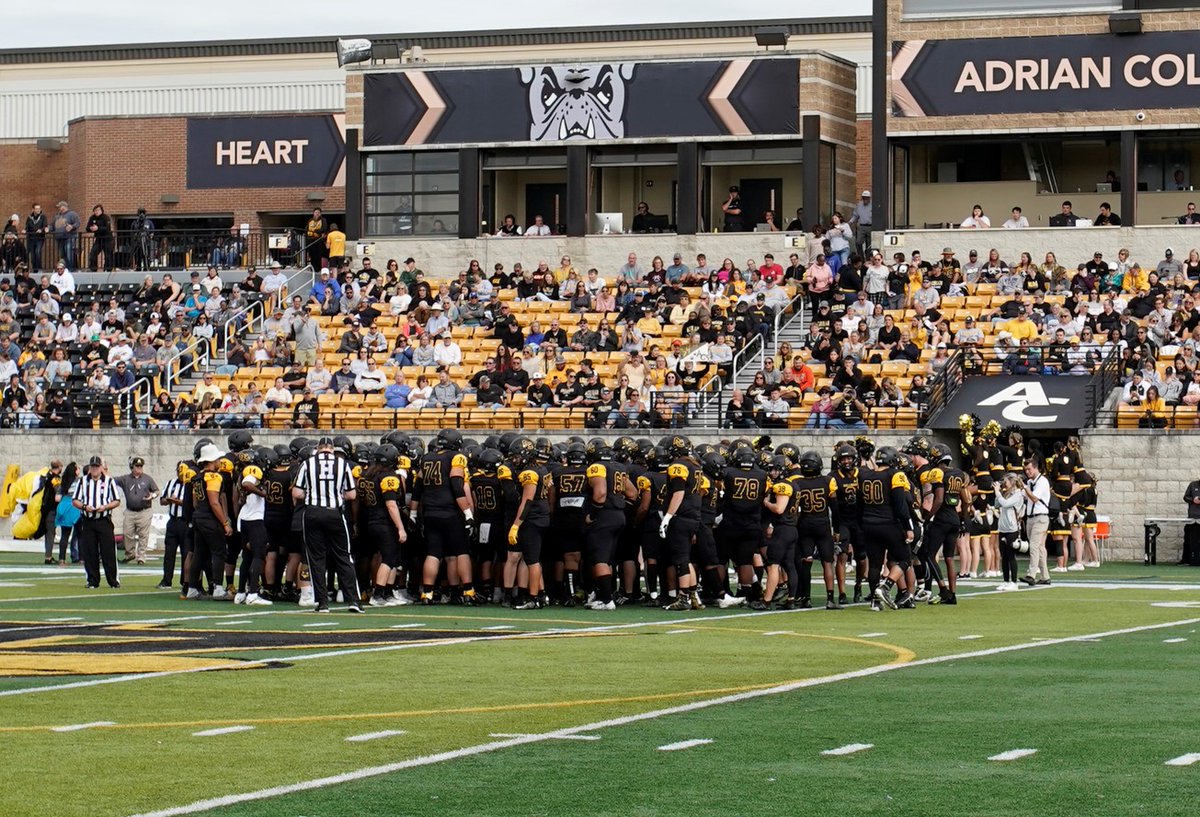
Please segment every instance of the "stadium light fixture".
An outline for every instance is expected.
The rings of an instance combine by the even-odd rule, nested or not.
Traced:
[[[786,47],[789,37],[787,30],[781,27],[768,27],[755,30],[755,40],[758,45],[767,48],[774,46],[782,47]]]
[[[363,38],[351,39],[343,39],[339,38],[336,43],[337,58],[339,67],[356,63],[365,62],[371,59],[373,45],[371,41]]]

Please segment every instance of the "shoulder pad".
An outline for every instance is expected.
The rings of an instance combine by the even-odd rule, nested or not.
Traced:
[[[792,496],[794,492],[793,487],[788,481],[781,481],[772,484],[770,489],[776,496]]]
[[[503,480],[512,480],[512,472],[508,465],[501,465],[497,467],[497,478]]]
[[[652,484],[649,478],[645,476],[639,476],[637,479],[636,484],[639,491],[648,491],[652,489]]]
[[[400,487],[400,480],[394,476],[386,476],[381,480],[380,485],[381,490],[388,492],[398,491]]]
[[[261,480],[263,477],[263,473],[260,468],[254,465],[248,465],[243,470],[242,476],[243,482],[249,478],[252,478],[256,480]]]
[[[685,466],[681,464],[673,464],[669,466],[668,465],[667,474],[669,478],[686,479],[689,475],[689,469]]]
[[[893,474],[891,482],[891,488],[894,489],[899,488],[905,490],[909,490],[911,486],[907,477],[903,472],[898,471]]]
[[[539,480],[539,476],[537,472],[531,469],[521,471],[517,478],[520,485],[525,486],[538,484]]]
[[[587,468],[586,475],[587,478],[604,478],[607,474],[607,469],[602,463],[593,463]]]
[[[460,468],[465,470],[467,467],[467,460],[466,456],[460,453],[453,456],[451,460],[451,468]]]
[[[205,471],[204,474],[204,483],[207,490],[218,490],[222,487],[223,480],[222,476],[219,472]]]

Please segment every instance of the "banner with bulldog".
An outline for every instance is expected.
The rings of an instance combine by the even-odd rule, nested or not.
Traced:
[[[750,58],[716,61],[541,64],[494,68],[368,72],[364,78],[364,145],[368,147],[427,145],[485,145],[492,144],[602,142],[648,138],[711,138],[758,135],[795,135],[799,133],[799,62],[793,58]]]

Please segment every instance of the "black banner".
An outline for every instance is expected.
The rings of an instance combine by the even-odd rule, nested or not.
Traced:
[[[735,135],[798,135],[799,63],[794,59],[743,59],[727,61],[565,64],[547,64],[484,69],[422,70],[368,73],[364,79],[364,145],[371,146],[438,144],[552,143],[658,137],[713,137]]]
[[[187,189],[275,187],[318,187],[334,185],[346,155],[344,138],[334,115],[189,118],[187,125]]]
[[[1004,376],[969,377],[932,421],[930,427],[941,429],[958,429],[958,419],[962,414],[975,413],[985,423],[994,418],[1002,427],[1016,423],[1027,429],[1076,429],[1086,426],[1088,421],[1088,387],[1091,377],[1066,375],[1041,377],[1039,376]]]
[[[985,39],[923,40],[893,43],[892,97],[894,115],[903,117],[1010,114],[1122,109],[1194,107],[1200,87],[1200,31],[1180,31],[1121,36],[1107,34]]]

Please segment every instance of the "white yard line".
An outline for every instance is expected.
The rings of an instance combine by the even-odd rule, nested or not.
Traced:
[[[968,635],[959,636],[957,640],[975,640],[983,638],[984,636],[977,634],[970,634]]]
[[[385,730],[368,733],[346,737],[344,741],[351,742],[364,742],[407,734],[406,730]]]
[[[490,626],[481,627],[478,629],[485,631],[491,631],[510,630],[514,629],[514,625],[494,625]]]
[[[1190,766],[1200,761],[1200,753],[1189,753],[1184,755],[1165,761],[1164,765],[1173,766]]]
[[[216,808],[326,787],[493,752],[503,749],[616,727],[794,691],[920,667],[1076,642],[1086,638],[1103,638],[1189,625],[1200,623],[1200,618],[1195,618],[1067,637],[1035,643],[1024,643],[916,660],[901,664],[891,663],[693,702],[676,706],[594,722],[529,736],[504,739],[378,766],[364,768],[326,777],[217,797],[137,815],[134,817],[174,817],[199,813]]]
[[[597,741],[603,739],[598,735],[572,734],[558,736],[553,739],[565,740],[588,741]],[[489,737],[508,738],[526,738],[532,736],[527,733],[490,733]]]
[[[860,638],[874,638],[886,636],[888,634],[885,632],[871,632],[867,633],[863,633],[858,636]]]
[[[113,726],[116,722],[106,721],[97,721],[88,723],[68,725],[53,728],[52,731],[62,733],[79,731],[92,728]]]
[[[1186,638],[1170,638],[1168,639],[1164,639],[1162,643],[1169,644],[1183,643],[1189,640]]]
[[[1013,749],[988,757],[989,761],[1005,762],[1019,759],[1036,754],[1038,750],[1034,749]]]
[[[875,744],[863,743],[853,743],[840,747],[822,751],[821,754],[825,756],[844,756],[873,748]]]
[[[202,737],[210,737],[249,731],[253,730],[256,728],[251,725],[237,725],[193,732],[193,736]]]
[[[421,622],[417,622],[413,623],[406,623],[402,624],[390,625],[389,629],[404,629],[417,628],[426,626],[426,624]]]
[[[711,739],[690,739],[664,745],[657,747],[658,751],[678,751],[702,745],[712,744],[713,740]]]

